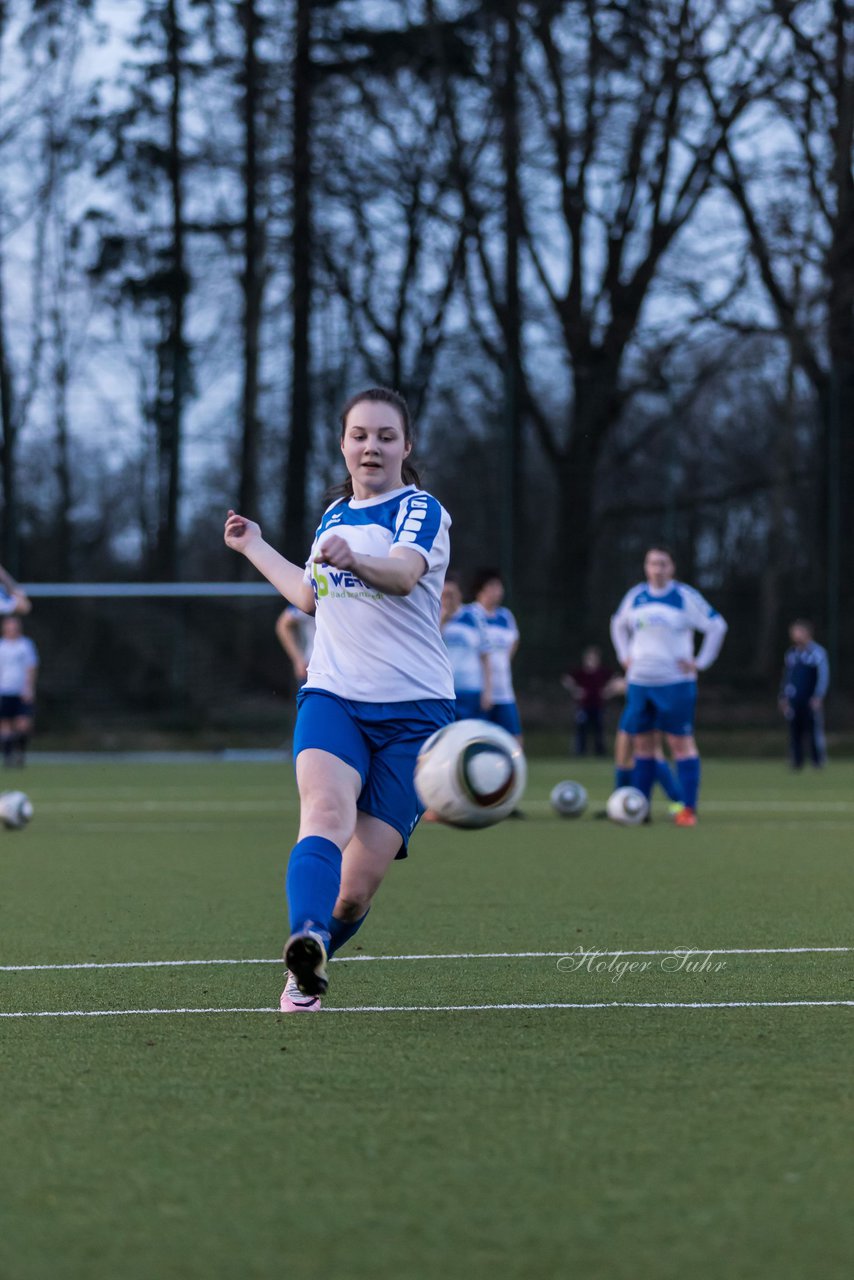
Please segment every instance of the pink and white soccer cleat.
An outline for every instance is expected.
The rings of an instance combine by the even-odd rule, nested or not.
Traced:
[[[288,971],[286,984],[280,998],[280,1011],[288,1013],[297,1012],[312,1012],[319,1011],[321,1007],[321,1001],[319,996],[307,996],[300,992],[294,975]]]

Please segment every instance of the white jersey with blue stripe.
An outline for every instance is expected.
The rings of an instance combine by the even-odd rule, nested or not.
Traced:
[[[317,628],[305,688],[328,691],[348,700],[374,703],[454,698],[454,684],[448,654],[439,629],[440,597],[449,558],[449,515],[435,498],[412,485],[367,500],[341,499],[330,505],[321,519],[306,566],[305,581],[311,585],[315,594]],[[323,562],[318,549],[332,533],[345,539],[356,555],[386,557],[394,545],[410,547],[425,558],[427,569],[408,596],[387,595],[346,571],[335,569]]]
[[[629,662],[628,675],[630,684],[664,685],[696,680],[695,674],[682,669],[679,663],[694,661],[698,670],[704,670],[711,665],[719,653],[727,628],[725,621],[694,588],[673,580],[665,588],[657,589],[645,583],[638,584],[625,595],[611,621],[611,637],[620,663]],[[695,658],[694,652],[694,631],[703,633],[703,642]]]
[[[456,693],[480,692],[483,687],[483,669],[482,656],[489,652],[490,642],[486,627],[471,605],[463,605],[441,628],[442,637],[448,650],[453,673],[454,685]]]
[[[515,702],[511,665],[512,657],[519,639],[519,631],[514,617],[510,610],[504,607],[499,607],[490,613],[477,602],[470,606],[486,627],[490,645],[488,658],[490,668],[492,701],[497,704]]]

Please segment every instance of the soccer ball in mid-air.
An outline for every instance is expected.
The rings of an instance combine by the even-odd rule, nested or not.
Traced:
[[[606,810],[608,818],[621,825],[635,825],[643,823],[649,812],[649,802],[640,790],[630,786],[619,788],[612,793],[607,802]]]
[[[27,795],[20,791],[13,791],[0,794],[0,820],[7,829],[17,830],[23,828],[29,822],[33,815],[33,806]]]
[[[515,737],[497,725],[479,719],[466,719],[444,726],[425,742],[418,756],[415,771],[415,786],[422,803],[447,824],[465,828],[480,828],[499,822],[514,810],[525,788],[527,772],[524,754]]]
[[[578,817],[585,811],[588,801],[587,791],[582,785],[574,781],[567,780],[558,783],[552,790],[550,794],[550,802],[554,811],[561,816],[572,818]]]

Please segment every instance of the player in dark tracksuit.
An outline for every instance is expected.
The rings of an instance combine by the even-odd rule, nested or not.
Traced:
[[[792,647],[786,652],[779,699],[781,709],[789,724],[791,764],[793,768],[800,769],[804,762],[803,739],[808,737],[811,760],[816,767],[820,767],[826,762],[826,749],[823,718],[823,706],[829,683],[829,664],[826,650],[814,641],[812,624],[803,620],[795,620],[788,629]]]

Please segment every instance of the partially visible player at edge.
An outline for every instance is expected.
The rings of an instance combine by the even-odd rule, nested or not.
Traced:
[[[348,478],[322,516],[306,566],[292,564],[266,543],[257,524],[230,510],[225,526],[225,544],[245,555],[286,598],[307,613],[316,612],[317,630],[305,685],[299,694],[293,751],[300,802],[299,836],[286,870],[291,933],[284,950],[288,978],[279,1005],[284,1012],[315,1011],[328,984],[325,962],[358,930],[393,859],[406,856],[408,840],[422,812],[413,781],[416,754],[429,735],[454,719],[452,672],[438,625],[442,585],[449,558],[449,515],[435,498],[420,489],[417,473],[408,460],[414,442],[406,401],[393,390],[372,387],[348,400],[340,419],[340,437]]]
[[[654,730],[659,729],[666,733],[676,766],[683,805],[673,820],[680,826],[696,826],[700,778],[700,759],[694,735],[697,673],[710,667],[719,653],[727,628],[725,621],[695,589],[675,580],[675,563],[668,549],[654,545],[646,553],[644,564],[645,581],[627,592],[611,620],[611,635],[617,656],[627,673],[627,697],[619,728],[636,738],[632,782],[649,800],[656,773]],[[694,653],[694,631],[704,633],[700,652]]]
[[[25,765],[28,745],[33,732],[36,686],[39,662],[37,649],[32,640],[24,635],[20,614],[10,614],[3,617],[0,626],[0,720],[0,741],[4,767]]]
[[[305,683],[314,642],[315,628],[315,619],[313,614],[306,614],[296,606],[288,605],[279,615],[275,624],[275,631],[278,640],[290,660],[295,680],[298,688]]]
[[[487,717],[492,706],[491,671],[489,660],[490,641],[486,627],[472,606],[463,604],[462,591],[456,576],[447,575],[441,598],[440,630],[448,652],[453,674],[455,694],[455,716],[457,720]]]
[[[30,599],[4,567],[0,564],[0,615],[8,615],[12,614],[25,615],[30,614],[32,607]]]
[[[491,683],[491,706],[484,710],[484,717],[513,734],[522,743],[522,730],[512,681],[512,661],[519,647],[520,633],[512,612],[502,604],[505,592],[502,576],[497,569],[485,568],[475,572],[472,585],[474,602],[468,607],[484,626],[490,642],[488,655]]]

